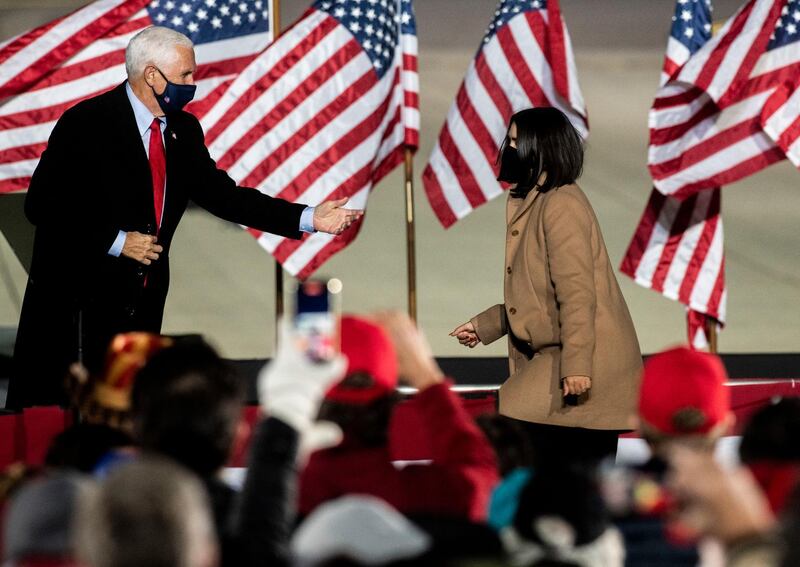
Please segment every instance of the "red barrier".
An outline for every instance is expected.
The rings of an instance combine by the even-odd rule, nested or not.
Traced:
[[[793,379],[789,380],[738,380],[729,384],[731,388],[731,405],[736,417],[736,423],[734,429],[736,434],[740,434],[752,415],[759,409],[770,402],[774,398],[800,396],[800,381]]]
[[[20,414],[7,414],[0,417],[0,469],[19,461],[35,466],[42,464],[47,450],[53,438],[72,423],[71,414],[58,407],[29,408]],[[800,396],[800,381],[793,380],[737,380],[730,383],[732,406],[737,419],[735,433],[739,434],[753,413],[776,397]],[[390,426],[390,432],[396,460],[417,460],[429,458],[430,453],[425,428],[412,398],[398,405]],[[254,426],[259,418],[259,407],[249,406],[243,411],[241,439],[232,452],[230,466],[241,467],[246,465],[246,456]],[[472,416],[494,412],[494,389],[486,389],[483,397],[474,397],[479,390],[473,388],[471,398],[463,400],[464,406]]]
[[[0,467],[3,468],[15,462],[22,462],[30,466],[41,466],[44,462],[47,451],[54,437],[71,425],[72,421],[71,413],[57,406],[28,408],[21,413],[0,416]]]

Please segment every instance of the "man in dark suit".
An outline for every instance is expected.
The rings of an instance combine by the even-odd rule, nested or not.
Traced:
[[[6,408],[65,402],[62,383],[70,363],[82,359],[90,369],[100,367],[107,344],[116,333],[137,330],[159,333],[169,284],[169,251],[173,235],[190,199],[222,219],[299,240],[303,232],[321,231],[338,234],[351,225],[363,212],[344,209],[345,199],[309,207],[266,196],[253,189],[240,187],[210,159],[198,119],[181,109],[194,95],[195,56],[191,41],[180,33],[161,27],[150,27],[133,37],[126,51],[127,81],[117,88],[73,106],[58,120],[29,186],[24,213],[36,227],[32,265],[21,314],[14,356],[15,363]]]

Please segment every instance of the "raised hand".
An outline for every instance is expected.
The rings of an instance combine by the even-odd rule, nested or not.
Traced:
[[[289,322],[283,319],[279,325],[280,336],[276,355],[260,372],[258,380],[258,389],[259,401],[266,414],[276,417],[293,427],[302,434],[311,429],[325,393],[332,386],[344,377],[347,365],[347,358],[342,354],[337,354],[332,360],[316,363],[310,360],[302,350],[298,347]]]
[[[375,320],[386,330],[392,341],[398,358],[398,370],[401,378],[410,386],[421,390],[444,381],[444,376],[433,355],[430,347],[423,333],[416,326],[406,313],[399,311],[387,311],[374,314]]]
[[[668,446],[668,456],[670,471],[667,477],[668,486],[677,504],[676,518],[686,527],[700,534],[714,537],[728,545],[743,541],[751,541],[774,532],[776,522],[766,497],[753,476],[746,467],[724,468],[716,461],[712,453],[683,445],[677,441]]]

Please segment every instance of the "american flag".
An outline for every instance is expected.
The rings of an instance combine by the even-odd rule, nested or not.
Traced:
[[[786,64],[790,66],[792,70],[786,69],[774,78],[782,82],[771,95],[761,114],[761,123],[764,130],[770,138],[784,153],[796,167],[800,167],[800,88],[800,73],[800,42],[800,2],[791,0],[783,6],[768,47],[768,52],[778,53],[783,52]]]
[[[219,165],[242,185],[256,188],[265,194],[312,205],[328,199],[350,197],[350,208],[365,208],[372,187],[404,159],[405,149],[415,149],[418,142],[419,118],[416,29],[411,0],[317,0],[304,16],[238,75],[228,90],[201,120],[209,149]],[[271,253],[289,273],[303,279],[313,273],[324,261],[353,241],[360,226],[337,236],[322,233],[306,234],[301,242],[250,229],[262,247]]]
[[[652,191],[647,205],[621,265],[621,271],[635,280],[637,284],[661,293],[667,298],[681,302],[689,308],[689,340],[697,348],[705,348],[708,341],[703,326],[696,323],[707,316],[721,324],[725,322],[727,294],[724,275],[723,227],[720,212],[720,189],[701,191],[683,201],[665,196],[656,190]]]
[[[0,99],[6,98],[0,106],[0,192],[26,189],[55,123],[64,111],[80,101],[110,89],[125,80],[124,50],[132,36],[144,28],[156,24],[172,28],[185,34],[194,42],[198,68],[195,76],[198,87],[195,100],[187,109],[202,117],[234,78],[271,40],[269,0],[98,0],[69,15],[14,38],[0,47]]]
[[[678,0],[672,20],[672,25],[666,51],[661,78],[660,86],[664,85],[676,75],[693,54],[699,50],[712,36],[712,12],[713,8],[710,0]]]
[[[644,212],[620,267],[621,271],[635,280],[638,284],[656,291],[687,306],[688,310],[687,323],[690,343],[696,348],[705,348],[709,345],[705,327],[708,317],[724,325],[727,294],[724,278],[723,228],[720,212],[720,188],[712,188],[693,195],[682,201],[653,189]],[[662,85],[673,79],[696,52],[711,39],[711,18],[712,8],[710,0],[677,0],[661,78]]]
[[[588,120],[582,95],[578,83],[570,39],[556,0],[501,0],[480,47],[457,94],[423,174],[423,183],[432,208],[442,224],[448,227],[475,209],[503,192],[503,188],[496,179],[495,161],[512,113],[525,108],[550,106],[561,109],[584,138],[588,135]]]
[[[683,198],[696,192],[736,181],[783,159],[787,150],[797,164],[798,107],[792,99],[800,71],[800,2],[796,0],[750,0],[731,18],[717,35],[703,46],[658,93],[650,114],[649,168],[656,188],[664,194]]]

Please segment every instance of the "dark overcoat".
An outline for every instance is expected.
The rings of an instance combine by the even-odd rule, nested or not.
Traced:
[[[8,395],[8,407],[63,401],[62,382],[67,365],[82,355],[89,365],[100,365],[107,342],[115,333],[134,330],[159,332],[169,285],[169,257],[172,238],[190,199],[223,219],[283,236],[300,238],[299,221],[304,206],[266,196],[253,189],[240,187],[210,159],[202,129],[196,117],[183,111],[169,116],[164,136],[167,169],[165,199],[161,226],[156,230],[153,190],[149,163],[124,84],[80,103],[65,112],[57,122],[31,181],[25,204],[25,214],[36,227],[32,264],[22,309],[15,349],[14,371]],[[116,257],[107,254],[120,230],[156,234],[165,251],[150,267],[122,256]]]

